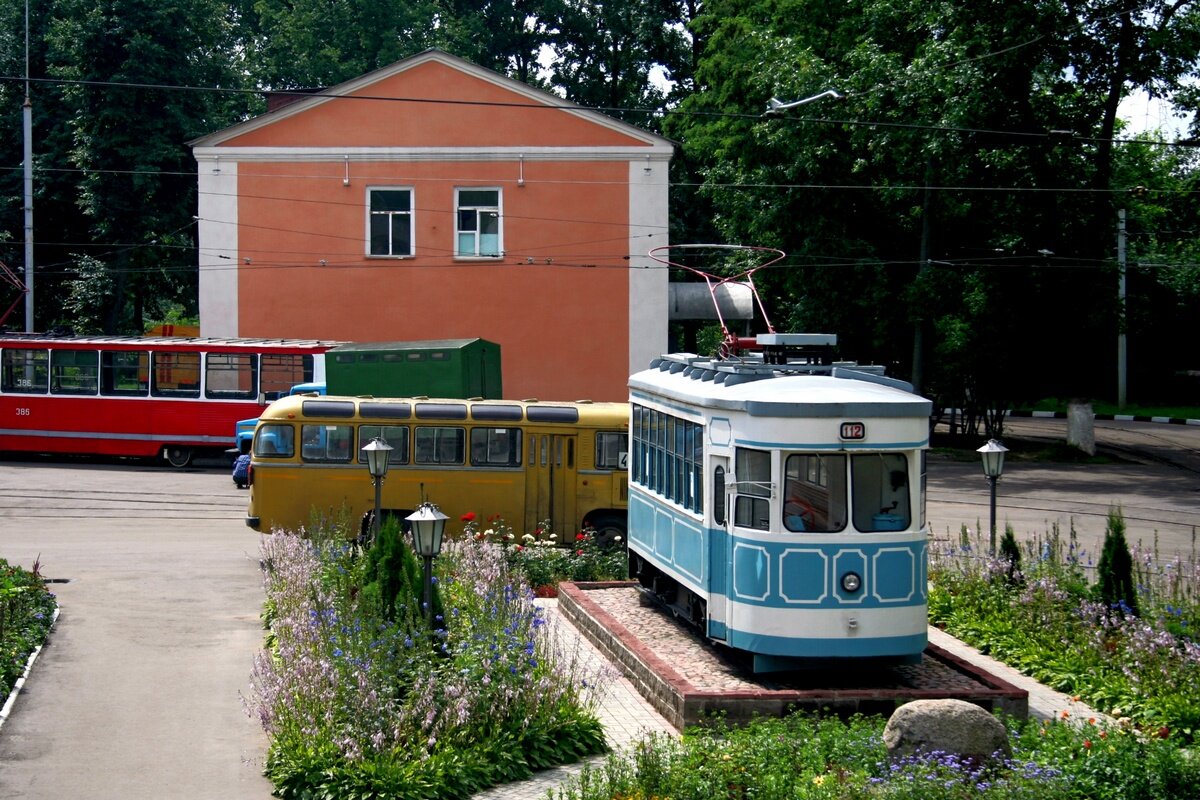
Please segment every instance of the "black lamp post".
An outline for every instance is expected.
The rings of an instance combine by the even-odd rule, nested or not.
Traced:
[[[440,554],[445,523],[448,518],[433,503],[423,502],[414,513],[406,518],[411,526],[414,550],[424,561],[424,600],[427,622],[432,628],[433,611],[432,606],[432,560]]]
[[[996,550],[996,484],[1003,471],[1004,455],[1009,450],[996,439],[992,439],[976,451],[981,455],[984,474],[990,485],[990,554],[995,556]]]
[[[376,541],[379,533],[381,510],[381,486],[389,466],[389,455],[393,448],[382,439],[377,437],[361,448],[365,456],[368,469],[374,484],[374,512],[371,529],[371,542]]]

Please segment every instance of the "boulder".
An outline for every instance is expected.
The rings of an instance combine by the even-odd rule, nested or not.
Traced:
[[[1012,755],[1006,729],[999,719],[981,707],[965,701],[952,699],[914,700],[899,707],[890,718],[884,730],[884,741],[891,759],[897,760],[920,753],[938,752],[957,755],[977,763],[992,760],[998,752],[1001,759]]]

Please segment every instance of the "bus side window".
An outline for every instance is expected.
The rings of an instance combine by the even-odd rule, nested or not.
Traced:
[[[272,457],[289,458],[294,455],[294,429],[291,425],[266,423],[259,425],[254,438],[253,451],[254,455],[262,457]]]
[[[478,428],[471,429],[471,466],[521,466],[521,430],[516,428]]]

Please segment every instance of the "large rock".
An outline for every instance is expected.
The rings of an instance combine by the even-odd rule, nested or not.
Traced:
[[[901,706],[893,713],[884,730],[884,741],[891,759],[897,760],[919,753],[938,752],[956,754],[977,763],[992,759],[997,752],[1003,759],[1012,754],[1006,730],[1000,720],[984,709],[966,701],[951,699],[913,701]]]

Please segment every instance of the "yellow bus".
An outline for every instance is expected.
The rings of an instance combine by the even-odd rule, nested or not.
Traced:
[[[474,513],[482,525],[493,516],[503,517],[518,537],[544,523],[561,537],[591,526],[603,542],[626,534],[629,404],[612,403],[349,397],[303,394],[283,397],[265,409],[256,427],[251,455],[247,525],[257,531],[296,530],[315,519],[348,518],[365,534],[374,508],[374,488],[361,447],[379,437],[392,448],[381,497],[382,515],[409,516],[422,501],[433,502],[453,521]]]

